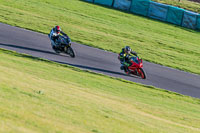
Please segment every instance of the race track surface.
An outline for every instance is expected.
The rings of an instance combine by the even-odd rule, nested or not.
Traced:
[[[128,76],[123,73],[120,69],[120,64],[117,58],[117,54],[109,52],[83,45],[75,43],[73,43],[73,48],[76,52],[76,58],[72,58],[68,56],[56,54],[52,49],[47,35],[42,34],[30,31],[15,27],[0,23],[0,47],[3,48],[16,51],[22,53],[30,54],[30,55],[54,61],[61,63],[70,65],[78,67],[82,69],[86,69],[111,76],[118,77],[135,82],[142,83],[142,84],[151,85],[160,88],[172,91],[182,94],[198,98],[200,98],[200,76],[177,70],[159,65],[150,63],[148,62],[144,62],[144,69],[147,75],[147,79],[144,80],[140,78]]]

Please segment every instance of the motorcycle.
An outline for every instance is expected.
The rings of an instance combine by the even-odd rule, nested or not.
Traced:
[[[56,42],[60,46],[56,47],[52,44],[52,41],[51,43],[53,50],[57,53],[64,53],[71,56],[73,58],[75,58],[75,53],[71,46],[71,41],[69,37],[67,36],[65,36],[59,35],[59,37]],[[47,36],[50,38],[51,41],[50,35]]]
[[[125,67],[123,68],[126,74],[128,71],[128,74],[130,74],[138,76],[142,78],[142,79],[146,79],[146,75],[143,69],[143,60],[141,59],[137,56],[130,56],[129,59],[131,65],[129,67]],[[119,57],[118,58],[119,60]]]

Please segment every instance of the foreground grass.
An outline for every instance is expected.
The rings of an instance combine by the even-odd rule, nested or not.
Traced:
[[[36,1],[32,0],[0,0],[0,22],[33,30],[47,34],[53,26],[59,24],[63,29],[66,32],[71,36],[72,40],[78,42],[110,51],[116,52],[120,52],[121,48],[128,44],[136,51],[137,51],[142,58],[148,61],[195,73],[200,74],[200,45],[199,32],[194,31],[173,25],[152,20],[143,17],[125,13],[115,10],[84,2],[77,0],[40,0]]]
[[[80,70],[76,68],[71,67],[36,58],[7,51],[1,49],[0,52],[0,118],[0,132],[26,133],[31,132],[52,132],[61,133],[61,132],[74,133],[138,133],[136,132],[169,133],[179,133],[193,133],[200,132],[200,100],[159,89],[138,84],[120,79],[114,78]]]

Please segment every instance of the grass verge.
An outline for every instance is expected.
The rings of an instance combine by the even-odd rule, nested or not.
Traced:
[[[162,3],[175,6],[178,7],[188,10],[195,12],[200,13],[200,3],[187,0],[152,0],[160,3]]]
[[[142,58],[148,61],[159,64],[194,73],[200,74],[200,45],[199,32],[169,24],[130,14],[100,6],[77,0],[40,0],[36,1],[30,0],[0,0],[0,22],[1,22],[47,34],[53,26],[59,24],[65,32],[69,34],[73,41],[79,42],[91,46],[114,52],[120,52],[121,48],[129,44],[133,50],[137,51]]]
[[[148,86],[138,84],[118,78],[113,78],[104,75],[86,71],[73,67],[56,63],[46,60],[37,58],[22,54],[0,49],[0,120],[0,132],[18,132],[22,133],[35,132],[53,132],[60,133],[64,132],[77,133],[125,133],[149,132],[156,133],[171,133],[175,132],[188,133],[195,133],[200,132],[200,100],[186,96]]]

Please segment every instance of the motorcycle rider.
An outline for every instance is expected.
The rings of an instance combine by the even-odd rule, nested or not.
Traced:
[[[49,36],[52,44],[53,49],[58,48],[60,44],[58,41],[58,40],[60,33],[64,36],[68,37],[66,33],[65,33],[61,30],[60,26],[56,25],[58,26],[56,26],[53,28],[52,29],[50,32]]]
[[[132,54],[136,56],[137,56],[137,53],[135,51],[131,51],[133,50],[129,47],[131,46],[124,46],[126,47],[121,49],[123,50],[119,53],[119,59],[121,64],[122,64],[120,68],[122,70],[124,70],[128,75],[129,73],[128,67],[132,65],[132,64],[129,59],[129,56]]]

